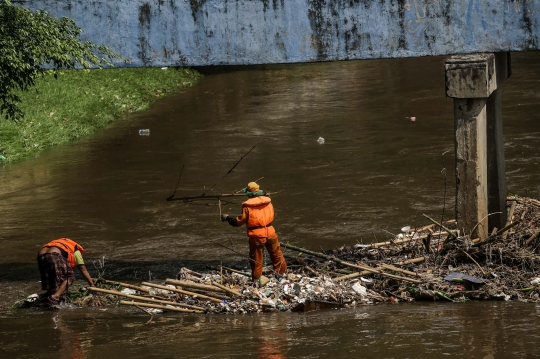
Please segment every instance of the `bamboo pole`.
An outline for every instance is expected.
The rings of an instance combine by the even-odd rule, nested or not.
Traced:
[[[234,269],[223,266],[220,266],[220,268],[222,268],[231,272],[243,275],[249,277],[252,275],[250,273],[244,272]]]
[[[491,242],[497,238],[497,236],[498,236],[512,228],[520,223],[520,221],[516,221],[506,226],[502,229],[496,232],[496,234],[490,236],[484,240],[482,240],[479,238],[472,240],[472,246],[476,246],[487,243]]]
[[[221,284],[215,283],[217,282],[212,282],[213,285],[218,287],[227,292],[235,296],[241,296],[243,295],[239,292],[225,286]]]
[[[378,265],[377,269],[380,267],[399,272],[409,275],[419,277],[418,273],[417,273],[399,268],[392,265],[382,263]],[[357,277],[370,274],[374,274],[370,271],[364,271],[360,272],[357,272],[350,274],[334,278],[333,280],[334,282],[339,281],[356,278]]]
[[[149,298],[133,295],[122,293],[118,291],[108,290],[100,288],[94,287],[88,287],[87,289],[91,291],[120,296],[132,299],[144,301],[148,302],[164,304],[168,304],[182,307],[189,308],[196,310],[204,311],[206,309],[201,307],[170,301],[161,300],[152,298]]]
[[[450,236],[455,237],[457,236],[449,229],[443,225],[439,223],[435,220],[425,214],[423,214],[423,216],[432,222],[439,227],[446,231]]]
[[[512,201],[511,207],[510,208],[505,226],[506,227],[512,223],[512,220],[517,203],[517,201]],[[505,240],[506,240],[508,233],[508,231],[504,233],[502,239]]]
[[[535,231],[537,232],[535,233],[528,239],[527,240],[525,244],[526,245],[528,245],[536,239],[540,234],[540,230],[537,230],[539,231]]]
[[[351,279],[364,275],[366,275],[372,273],[368,271],[364,271],[362,272],[357,272],[350,274],[334,278],[333,281],[336,282],[342,281],[344,280]]]
[[[410,271],[387,264],[383,263],[381,263],[377,265],[380,267],[381,267],[401,273],[412,276],[419,277],[419,274],[415,272]]]
[[[146,307],[160,309],[171,311],[181,312],[186,313],[202,313],[202,311],[186,309],[182,308],[170,307],[163,305],[151,304],[147,303],[133,302],[125,301],[121,300],[120,304],[133,306]]]
[[[215,303],[221,303],[223,299],[220,299],[206,295],[205,295],[198,293],[187,291],[181,289],[168,287],[146,282],[145,283],[144,281],[145,285],[152,286],[158,288],[164,289],[182,294],[183,294],[197,298],[197,297],[202,299],[211,301]]]
[[[208,285],[180,280],[170,279],[166,279],[165,283],[176,285],[182,287],[194,288],[195,289],[204,290],[212,292],[218,292],[221,294],[225,291],[221,288],[216,287],[212,285]]]
[[[416,263],[420,263],[425,261],[426,259],[426,257],[419,257],[417,258],[409,259],[402,262],[398,262],[393,264],[400,265],[404,265]]]
[[[180,272],[184,272],[190,274],[195,277],[199,277],[199,278],[203,277],[203,274],[200,273],[192,270],[185,267],[182,267],[180,270]]]
[[[141,292],[148,293],[149,293],[149,290],[145,288],[138,286],[132,284],[114,281],[110,280],[102,279],[100,280],[108,284],[120,285],[123,287],[133,289]],[[99,279],[93,279],[94,283]]]
[[[153,314],[147,310],[137,305],[135,305],[136,308],[147,314],[151,316],[153,316]]]
[[[422,283],[422,281],[390,274],[386,273],[382,271],[368,266],[355,264],[340,260],[334,257],[304,249],[299,247],[293,246],[287,243],[281,243],[281,246],[291,249],[309,254],[333,261],[342,265],[358,269],[365,271],[369,271],[373,273],[382,275],[391,278],[410,282],[417,283]]]
[[[317,276],[321,276],[321,274],[314,269],[308,265],[306,264],[304,267],[310,272],[315,275]]]
[[[460,248],[457,248],[466,255],[476,264],[483,274],[485,277],[486,273],[483,269],[473,257],[469,254]]]

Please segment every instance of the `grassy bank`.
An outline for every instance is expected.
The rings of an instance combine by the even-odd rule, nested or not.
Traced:
[[[167,69],[145,68],[143,69],[128,69],[78,70],[62,71],[56,80],[51,74],[39,79],[36,87],[28,92],[20,94],[22,101],[21,108],[25,114],[25,118],[16,123],[10,120],[0,119],[0,163],[13,162],[34,155],[42,150],[86,136],[105,126],[125,113],[146,110],[153,101],[162,96],[193,85],[202,77],[198,72],[188,69]]]

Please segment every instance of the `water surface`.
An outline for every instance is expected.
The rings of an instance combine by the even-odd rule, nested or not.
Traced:
[[[233,192],[258,179],[263,189],[275,192],[276,226],[281,239],[313,250],[384,239],[404,226],[426,225],[422,213],[453,218],[454,172],[453,100],[445,98],[444,57],[429,58],[202,69],[207,74],[198,86],[158,101],[149,111],[129,116],[90,138],[46,151],[37,158],[0,168],[0,211],[0,244],[4,254],[0,259],[0,303],[8,306],[18,297],[39,291],[39,275],[34,258],[40,246],[53,238],[70,237],[86,247],[85,259],[92,274],[96,274],[92,262],[105,258],[107,278],[136,282],[173,277],[182,266],[199,269],[222,262],[248,264],[243,257],[211,242],[216,241],[247,254],[245,232],[220,223],[216,202],[192,204],[164,201],[175,189],[182,166],[184,170],[175,195],[180,196]],[[132,357],[190,357],[321,358],[325,357],[422,358],[437,356],[488,358],[524,358],[536,356],[538,305],[518,303],[471,303],[455,305],[432,303],[427,304],[363,307],[351,310],[236,316],[163,315],[152,320],[130,308],[110,309],[67,309],[57,313],[28,310],[0,310],[0,353],[11,358],[51,357],[97,358],[125,355]],[[503,113],[508,193],[540,197],[540,53],[513,54],[513,76],[503,84]],[[239,214],[241,198],[224,205],[225,213]],[[138,129],[150,128],[150,136],[139,136]],[[254,146],[231,173],[227,172]],[[316,141],[319,137],[326,139],[322,146]]]

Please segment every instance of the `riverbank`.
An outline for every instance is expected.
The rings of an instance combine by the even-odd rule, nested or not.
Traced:
[[[202,76],[197,71],[189,69],[125,68],[126,69],[78,70],[62,71],[56,80],[51,73],[38,80],[36,87],[27,92],[19,94],[22,100],[21,107],[26,116],[17,123],[3,119],[0,123],[0,163],[15,162],[35,155],[43,150],[87,136],[120,118],[127,113],[146,110],[157,98],[195,85]]]

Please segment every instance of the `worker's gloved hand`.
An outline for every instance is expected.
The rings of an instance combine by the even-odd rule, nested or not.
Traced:
[[[221,221],[227,221],[228,214],[222,214],[221,217]]]

